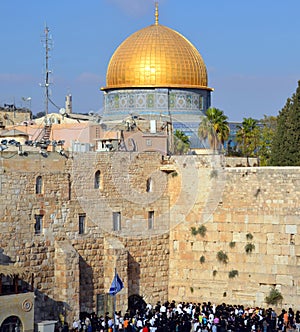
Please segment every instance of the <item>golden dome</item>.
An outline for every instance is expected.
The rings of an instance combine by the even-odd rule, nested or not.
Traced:
[[[168,87],[177,88],[191,88],[213,90],[207,87],[207,73],[205,64],[201,56],[195,47],[183,36],[179,33],[165,26],[161,25],[156,22],[156,24],[149,26],[134,33],[125,40],[117,49],[113,55],[109,63],[106,78],[107,86],[101,90],[120,88]]]

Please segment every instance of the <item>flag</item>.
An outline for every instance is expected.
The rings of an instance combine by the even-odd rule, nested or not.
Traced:
[[[115,295],[123,289],[124,287],[122,280],[120,278],[117,273],[116,273],[112,282],[111,286],[109,290],[109,294],[111,295]]]

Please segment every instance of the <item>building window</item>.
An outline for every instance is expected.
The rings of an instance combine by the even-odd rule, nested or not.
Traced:
[[[40,176],[39,175],[36,179],[36,194],[40,194],[42,193],[43,185],[42,177]]]
[[[85,223],[86,215],[84,214],[80,214],[79,217],[79,234],[84,234],[85,232]]]
[[[146,184],[146,192],[152,192],[152,183],[153,183],[151,178],[148,178]]]
[[[120,231],[121,229],[121,213],[119,212],[113,212],[113,231]]]
[[[152,140],[150,139],[146,139],[146,146],[152,146]]]
[[[71,196],[72,186],[71,177],[69,173],[68,176],[68,200],[71,200]]]
[[[290,234],[290,244],[293,245],[295,244],[295,234]]]
[[[94,189],[99,189],[100,187],[100,178],[101,174],[99,170],[97,171],[96,172],[94,178]]]
[[[34,228],[36,236],[37,234],[41,234],[42,233],[43,219],[43,215],[35,215],[35,223]]]
[[[203,110],[204,103],[203,96],[200,96],[199,103],[199,109],[202,110]]]
[[[148,214],[148,229],[153,229],[154,227],[154,211],[149,211]]]

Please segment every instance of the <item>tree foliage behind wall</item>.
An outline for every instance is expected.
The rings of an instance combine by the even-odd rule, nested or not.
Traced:
[[[237,138],[238,147],[240,150],[243,156],[248,157],[257,157],[258,155],[258,147],[260,135],[260,129],[258,126],[258,120],[256,120],[250,117],[251,118],[244,118],[241,125],[239,126],[238,127],[237,135],[236,140]]]
[[[273,141],[271,155],[271,165],[278,166],[300,166],[300,97],[300,80],[296,91],[291,98],[288,98],[286,104],[280,112],[277,119],[277,129],[276,129]]]
[[[217,150],[221,147],[223,148],[225,142],[228,138],[230,130],[228,123],[228,118],[221,109],[213,108],[209,108],[206,112],[205,116],[201,116],[201,121],[198,130],[198,135],[201,139],[205,140],[207,139],[209,143],[211,149]]]
[[[260,130],[260,136],[258,154],[260,161],[260,166],[269,166],[270,164],[271,150],[276,129],[277,123],[277,117],[275,116],[268,116],[264,115],[264,119],[262,119],[259,121],[261,125]]]
[[[173,141],[174,139],[174,154],[180,155],[184,154],[189,150],[190,146],[190,141],[187,135],[183,132],[179,130],[176,130],[174,134]]]

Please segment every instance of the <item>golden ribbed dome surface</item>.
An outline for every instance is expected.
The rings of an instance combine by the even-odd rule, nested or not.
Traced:
[[[179,33],[165,26],[158,24],[154,24],[138,31],[129,36],[117,49],[110,60],[107,71],[106,80],[107,85],[103,90],[116,88],[161,87],[192,88],[211,89],[207,87],[207,73],[205,64],[198,50],[183,36]]]

